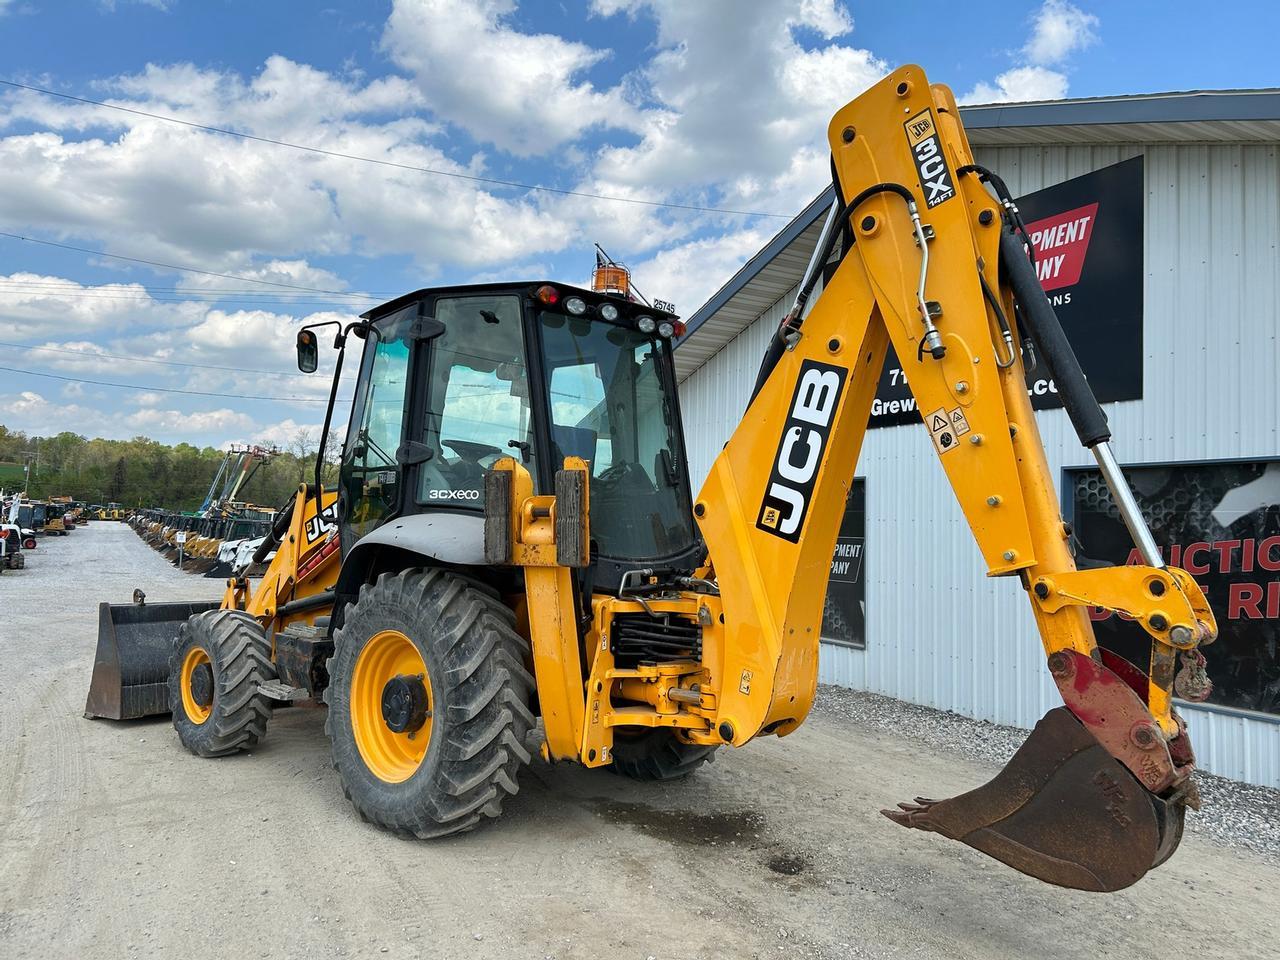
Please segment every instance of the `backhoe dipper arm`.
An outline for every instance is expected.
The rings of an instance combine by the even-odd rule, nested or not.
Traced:
[[[824,235],[849,227],[855,240],[806,317],[800,314],[812,277],[770,349],[752,403],[710,472],[694,506],[721,592],[725,621],[719,731],[736,744],[762,733],[788,734],[804,720],[815,694],[821,617],[833,548],[887,349],[891,343],[902,363],[926,430],[992,576],[1018,576],[1029,597],[1050,670],[1070,711],[1051,711],[998,780],[954,800],[905,805],[894,820],[951,836],[1050,882],[1096,890],[1125,887],[1173,851],[1190,791],[1191,750],[1170,702],[1176,656],[1214,638],[1217,629],[1200,589],[1185,572],[1164,566],[1108,446],[1110,431],[1029,263],[1018,213],[997,178],[976,167],[949,89],[929,85],[920,67],[903,66],[836,114],[829,131],[839,198]],[[1094,452],[1147,565],[1077,571],[1028,396],[1018,344],[1026,332],[1035,340],[1083,443]],[[1097,648],[1086,610],[1091,605],[1122,612],[1139,622],[1152,637],[1152,661],[1139,668]],[[1057,805],[1053,814],[1036,805],[1041,793]],[[1104,856],[1081,850],[1089,845],[1115,848]],[[827,258],[820,253],[811,264],[812,275]],[[1076,819],[1060,823],[1064,803]]]

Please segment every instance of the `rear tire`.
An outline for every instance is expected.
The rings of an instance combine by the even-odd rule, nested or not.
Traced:
[[[679,740],[674,731],[666,729],[654,729],[634,736],[615,731],[612,759],[609,769],[616,774],[638,781],[668,781],[681,779],[691,774],[702,764],[713,760],[717,746],[692,744]]]
[[[214,610],[192,615],[180,629],[178,645],[170,664],[169,694],[174,726],[184,747],[202,758],[223,756],[255,747],[265,735],[271,701],[259,692],[259,684],[276,679],[269,643],[259,622],[244,611]],[[211,672],[211,685],[207,674],[202,682],[194,679],[194,672],[205,664]],[[211,691],[212,699],[203,705],[204,695]]]
[[[515,615],[496,595],[465,579],[438,569],[416,569],[381,575],[374,584],[364,586],[335,635],[335,655],[327,662],[331,679],[326,695],[333,761],[346,795],[362,818],[405,837],[434,838],[471,830],[484,819],[499,817],[503,801],[518,791],[518,770],[532,759],[523,742],[535,722],[529,706],[535,682],[525,666],[526,643],[514,629]],[[378,684],[414,673],[423,672],[429,715],[411,739],[406,732],[394,733],[382,710]],[[353,714],[365,720],[357,738]],[[390,643],[392,653],[380,658],[376,651]],[[386,664],[385,676],[375,673],[378,664]]]

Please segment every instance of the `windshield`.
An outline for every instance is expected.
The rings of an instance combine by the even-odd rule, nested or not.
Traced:
[[[566,456],[579,456],[590,464],[590,533],[603,557],[635,559],[669,557],[689,549],[695,537],[675,412],[664,371],[666,343],[631,329],[545,312],[539,316],[543,339],[553,447],[557,466]]]

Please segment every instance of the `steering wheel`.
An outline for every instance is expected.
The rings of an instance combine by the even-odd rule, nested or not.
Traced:
[[[644,470],[634,463],[623,460],[619,460],[604,470],[595,478],[596,482],[620,485],[634,478],[637,471],[644,479],[645,483],[649,484],[649,479]]]
[[[463,459],[477,463],[484,457],[495,455],[500,457],[506,455],[502,449],[488,444],[468,440],[448,439],[441,439],[441,444],[451,449]]]

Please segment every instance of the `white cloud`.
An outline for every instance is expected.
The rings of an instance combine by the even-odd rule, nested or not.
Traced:
[[[395,63],[411,73],[433,113],[465,130],[477,140],[520,155],[544,154],[593,127],[637,128],[638,114],[619,86],[601,91],[581,75],[610,55],[552,34],[525,34],[509,24],[516,7],[514,0],[395,0],[382,42]]]
[[[190,303],[164,303],[153,299],[142,285],[137,283],[83,284],[65,278],[29,272],[16,272],[0,278],[0,338],[11,341],[46,335],[54,329],[63,336],[100,331],[112,332],[129,328],[158,329],[193,322],[202,312],[201,305]]]
[[[959,102],[968,103],[1024,102],[1060,99],[1066,96],[1068,85],[1067,77],[1059,72],[1036,66],[1025,66],[1009,70],[996,77],[994,84],[980,83]]]
[[[1097,41],[1098,18],[1063,0],[1047,0],[1035,15],[1033,22],[1033,32],[1022,51],[1030,63],[1042,65],[1059,63],[1072,53],[1088,46]]]
[[[302,429],[318,436],[322,420],[300,422],[292,418],[259,420],[250,414],[224,406],[214,406],[209,409],[178,409],[173,404],[176,398],[150,394],[146,404],[130,412],[111,413],[100,403],[77,402],[81,397],[63,397],[70,402],[59,403],[36,391],[28,390],[12,394],[0,394],[0,423],[13,430],[21,430],[30,434],[49,435],[65,428],[85,436],[112,439],[129,439],[142,434],[169,443],[187,442],[199,446],[224,447],[229,444],[261,443],[282,446]]]
[[[10,429],[46,436],[68,429],[84,435],[97,436],[126,440],[131,434],[120,429],[118,421],[95,407],[73,403],[59,404],[34,391],[27,390],[14,394],[0,394],[0,422]]]
[[[631,198],[792,213],[828,179],[824,130],[831,113],[888,69],[874,54],[842,41],[853,27],[846,8],[833,0],[758,1],[728,17],[724,6],[663,0],[596,0],[595,14],[654,18],[658,44],[645,69],[610,84],[591,79],[608,65],[609,50],[518,29],[514,0],[397,2],[383,33],[385,48],[411,75],[369,80],[357,71],[333,73],[272,55],[252,77],[177,62],[98,82],[99,96],[119,106],[400,164],[483,177],[493,161],[483,150],[449,142],[449,124],[502,151],[551,153],[561,174],[554,180],[576,190]],[[520,194],[459,179],[305,153],[19,91],[0,95],[0,143],[0,225],[99,245],[107,252],[342,291],[346,286],[336,273],[313,266],[318,258],[407,256],[422,283],[477,273],[497,276],[522,263],[541,263],[594,239],[630,258],[711,232],[741,228],[742,220],[573,196]],[[234,281],[187,277],[177,282],[182,291],[211,290]],[[601,130],[609,139],[595,146],[583,135]]]
[[[838,0],[749,0],[733,5],[662,0],[594,0],[594,15],[652,20],[658,40],[639,71],[619,78],[606,49],[521,29],[515,0],[397,0],[383,32],[383,46],[406,75],[370,80],[358,71],[329,72],[273,55],[251,76],[184,63],[157,65],[99,82],[97,96],[120,106],[376,159],[470,176],[509,171],[509,158],[486,153],[543,153],[556,161],[556,183],[589,193],[790,214],[807,203],[829,178],[825,128],[833,112],[888,71],[888,64],[849,40],[854,20]],[[584,273],[592,239],[620,256],[661,270],[645,289],[694,307],[692,291],[715,282],[718,263],[734,261],[753,220],[575,196],[520,194],[467,181],[297,151],[22,92],[0,94],[0,225],[103,246],[105,251],[329,290],[349,288],[333,265],[350,256],[407,258],[422,284],[468,276],[507,277],[523,265],[550,265],[567,249],[582,249]],[[87,297],[23,299],[18,311],[0,311],[0,332],[34,338],[55,329],[149,356],[219,362],[254,356],[256,366],[288,364],[295,321],[286,289],[278,287],[275,310],[212,313],[207,305],[142,302],[137,285],[122,284],[131,318]],[[185,381],[276,395],[295,380],[268,391],[250,375],[204,372]],[[192,295],[246,284],[214,277],[185,276],[171,283]],[[715,264],[679,267],[674,251],[712,250],[736,252]],[[42,327],[61,311],[70,313],[70,325]],[[448,136],[464,128],[482,147]],[[300,292],[298,306],[317,304]]]
[[[663,250],[650,259],[633,265],[633,274],[637,287],[648,296],[673,302],[681,315],[687,317],[736,272],[738,268],[768,240],[771,233],[757,229],[746,229],[690,242]]]
[[[114,12],[121,6],[132,4],[151,7],[162,12],[167,12],[172,8],[174,0],[99,0],[100,5],[105,11]]]
[[[853,24],[842,6],[817,0],[740,4],[728,16],[723,6],[677,0],[597,0],[595,9],[601,13],[652,14],[658,23],[658,50],[642,77],[656,106],[647,111],[643,139],[635,146],[605,147],[594,171],[600,181],[675,192],[688,200],[790,213],[801,208],[828,178],[825,132],[832,113],[888,72],[888,65],[868,50],[838,43],[810,49],[798,41],[796,31],[808,28],[830,40],[848,33]]]
[[[312,438],[319,439],[323,425],[323,419],[301,423],[291,417],[278,422],[256,427],[254,432],[243,439],[228,441],[234,443],[254,443],[273,446],[283,449],[302,432],[307,432]]]
[[[186,413],[173,409],[144,408],[126,416],[123,421],[134,429],[135,433],[150,434],[174,434],[186,437],[233,431],[252,430],[255,425],[253,419],[246,414],[226,408]]]
[[[1097,41],[1098,18],[1063,0],[1045,0],[1032,19],[1032,31],[1020,52],[1023,63],[999,74],[992,83],[980,82],[968,93],[958,98],[961,104],[1035,101],[1061,99],[1067,95],[1069,83],[1067,74],[1059,69],[1071,54],[1084,49]]]
[[[308,288],[313,291],[346,291],[349,285],[345,280],[331,271],[311,265],[305,259],[277,260],[255,264],[248,263],[233,270],[236,279],[192,273],[182,274],[177,287],[185,293],[215,293],[231,289],[246,290],[281,298],[313,298],[318,294],[303,289],[292,293],[290,288]],[[363,308],[363,300],[352,297],[353,303]]]
[[[47,233],[96,241],[110,253],[199,266],[219,272],[239,272],[266,258],[284,264],[306,256],[409,254],[432,273],[449,263],[483,267],[507,259],[563,249],[574,234],[530,198],[503,199],[472,182],[231,138],[96,107],[54,101],[25,91],[0,97],[0,128],[33,125],[42,129],[0,139],[0,222],[15,232],[35,226]],[[484,174],[482,154],[458,163],[431,142],[440,128],[412,112],[424,104],[416,88],[405,78],[393,77],[360,84],[273,55],[253,79],[184,64],[156,67],[106,83],[117,105],[317,147],[324,150],[461,175]]]

